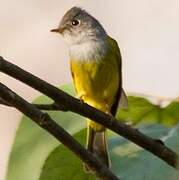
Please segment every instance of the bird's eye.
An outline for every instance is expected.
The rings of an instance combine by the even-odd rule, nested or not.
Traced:
[[[76,19],[72,20],[72,23],[70,23],[74,26],[76,26],[80,24],[80,21]]]

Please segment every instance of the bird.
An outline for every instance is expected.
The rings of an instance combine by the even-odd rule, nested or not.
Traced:
[[[91,106],[112,116],[115,116],[117,109],[120,107],[127,108],[127,97],[122,87],[122,59],[119,47],[117,42],[113,38],[109,36],[103,27],[98,20],[82,8],[78,7],[73,7],[67,11],[62,18],[57,28],[50,30],[54,32],[61,34],[67,44],[69,49],[70,67],[74,86],[78,97],[84,102]],[[110,160],[108,151],[106,129],[103,125],[97,123],[90,119],[87,119],[87,139],[86,148],[104,164],[110,169]],[[90,172],[90,168],[85,164],[85,168],[87,172]]]

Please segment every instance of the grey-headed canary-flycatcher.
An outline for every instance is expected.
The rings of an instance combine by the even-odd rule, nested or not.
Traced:
[[[124,92],[122,88],[121,54],[118,46],[117,42],[108,35],[98,20],[82,9],[77,7],[73,7],[64,15],[62,19],[58,28],[51,31],[56,32],[61,34],[64,38],[68,44],[69,48],[71,71],[72,76],[74,84],[78,97],[88,104],[102,111],[110,114],[115,116],[118,106],[124,106],[128,103]],[[109,167],[109,160],[107,148],[106,141],[105,127],[91,120],[87,120],[87,149],[100,159],[104,163]]]

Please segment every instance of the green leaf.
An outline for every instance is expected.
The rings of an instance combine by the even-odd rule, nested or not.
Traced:
[[[118,137],[115,137],[109,140],[110,144],[109,146],[110,148],[110,154],[112,162],[112,168],[117,175],[120,176],[122,180],[144,180],[142,179],[151,180],[169,180],[173,179],[178,180],[173,177],[179,177],[179,172],[178,172],[167,164],[155,156],[139,147],[136,145],[122,138]],[[163,140],[164,143],[169,147],[177,152],[179,152],[179,126],[177,126],[173,128],[167,128],[163,126],[159,125],[153,125],[151,126],[144,127],[140,130],[145,134],[146,134],[154,138]]]
[[[10,157],[7,173],[6,180],[38,180],[41,172],[41,168],[42,168],[46,159],[53,150],[61,144],[57,140],[44,130],[38,126],[26,117],[24,115],[17,131],[12,150]],[[82,117],[76,114],[68,112],[57,112],[53,111],[55,112],[50,112],[50,116],[55,120],[68,131],[72,135],[80,131],[86,127],[86,124]],[[40,96],[34,103],[49,103],[52,101],[45,96]],[[73,87],[69,86],[63,86],[61,89],[71,94],[74,94]]]
[[[179,102],[171,102],[169,105],[164,108],[163,107],[162,118],[162,122],[166,125],[174,125],[178,123],[179,123]]]
[[[178,122],[179,124],[179,110],[178,112],[179,106],[179,102],[171,102],[168,106],[164,107],[160,107],[159,105],[152,104],[149,100],[145,99],[146,98],[132,96],[128,96],[129,106],[130,107],[126,110],[122,110],[122,109],[117,112],[117,118],[123,121],[126,121],[134,125],[139,124],[151,124],[158,123],[163,124],[168,126],[172,126],[177,124]]]
[[[82,161],[78,158],[70,151],[64,146],[62,145],[60,145],[50,154],[45,163],[41,173],[40,180],[86,180],[95,180],[95,177],[91,175],[86,174],[83,170],[83,166]],[[85,146],[86,134],[86,128],[78,133],[77,132],[74,136],[81,144]]]

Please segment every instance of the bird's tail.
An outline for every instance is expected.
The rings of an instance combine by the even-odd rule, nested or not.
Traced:
[[[87,149],[97,157],[98,157],[98,159],[108,167],[110,166],[110,162],[107,149],[106,135],[106,131],[104,127],[100,131],[93,127],[88,124],[87,135]],[[85,169],[88,173],[89,172],[91,171],[89,167],[85,164]],[[95,124],[97,124],[96,122]],[[99,127],[99,124],[98,125]]]

